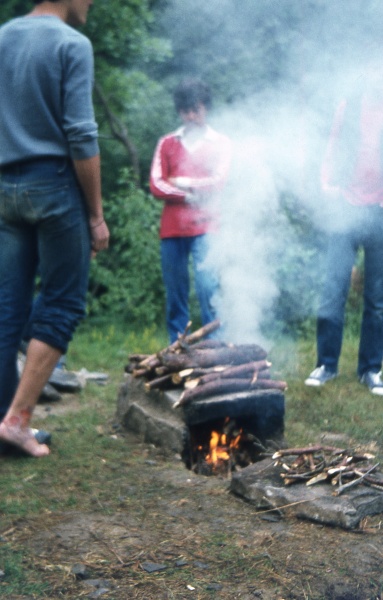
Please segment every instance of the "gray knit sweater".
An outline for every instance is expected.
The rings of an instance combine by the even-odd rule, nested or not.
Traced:
[[[95,121],[92,101],[93,73],[93,52],[90,40],[55,16],[24,17],[13,19],[0,28],[0,165],[46,156],[69,156],[74,159],[89,158],[99,153],[97,125]]]

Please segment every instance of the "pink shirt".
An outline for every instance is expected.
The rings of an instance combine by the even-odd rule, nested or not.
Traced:
[[[353,205],[383,204],[383,180],[382,163],[383,141],[383,102],[373,102],[365,97],[361,103],[361,107],[358,148],[354,169],[349,182],[341,191],[345,198]],[[334,173],[335,165],[338,159],[339,141],[343,133],[343,124],[347,104],[344,100],[339,106],[336,113],[321,174],[323,188],[340,186]]]
[[[383,175],[381,166],[382,156],[383,109],[381,103],[375,105],[368,101],[364,100],[361,107],[360,144],[354,175],[346,192],[346,197],[352,204],[365,205],[382,203],[383,199]]]

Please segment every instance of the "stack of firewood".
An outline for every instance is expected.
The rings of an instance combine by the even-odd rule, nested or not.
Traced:
[[[286,382],[272,379],[270,373],[271,364],[267,359],[267,352],[257,344],[248,344],[236,345],[210,338],[204,339],[220,327],[220,321],[214,321],[192,333],[180,335],[177,341],[153,355],[131,354],[125,371],[135,377],[145,378],[145,388],[149,391],[153,389],[170,389],[179,388],[183,390],[175,407],[220,394],[251,391],[259,389],[278,389],[284,391],[287,387]]]
[[[376,473],[380,463],[373,464],[369,462],[375,457],[368,453],[356,452],[352,450],[319,445],[299,448],[282,449],[274,453],[272,458],[276,460],[275,466],[283,469],[281,476],[287,486],[297,482],[304,482],[308,486],[323,482],[331,483],[334,487],[334,495],[339,495],[360,484],[370,486],[383,492],[383,475]]]

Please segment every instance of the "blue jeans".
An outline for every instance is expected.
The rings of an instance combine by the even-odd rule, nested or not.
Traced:
[[[90,258],[90,237],[87,214],[83,198],[71,164],[67,159],[51,158],[32,161],[1,169],[0,180],[0,422],[12,400],[18,383],[17,366],[17,353],[28,323],[28,337],[39,340],[65,353],[78,323],[84,316]],[[37,271],[41,280],[37,301],[33,303]]]
[[[189,257],[192,256],[194,272],[194,279],[197,297],[200,305],[202,325],[204,325],[214,320],[216,316],[212,303],[212,299],[217,289],[217,279],[204,263],[207,255],[208,247],[208,235],[201,235],[192,237],[166,238],[161,240],[161,257],[163,278],[166,292],[166,322],[171,343],[177,339],[179,333],[183,333],[189,320],[189,293],[190,289],[189,272]]]
[[[317,366],[324,365],[330,370],[336,372],[341,351],[343,332],[345,308],[350,285],[351,273],[358,248],[364,248],[364,305],[359,346],[357,374],[361,377],[366,371],[380,372],[383,358],[383,208],[375,205],[367,207],[353,207],[353,223],[347,231],[332,232],[329,237],[326,261],[326,275],[317,319],[317,351],[318,359]]]

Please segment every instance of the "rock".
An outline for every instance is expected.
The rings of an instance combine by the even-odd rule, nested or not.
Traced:
[[[89,576],[86,565],[85,565],[81,563],[77,563],[75,564],[74,564],[71,570],[71,573],[76,576],[77,579],[84,579]]]
[[[93,592],[88,595],[88,598],[93,599],[91,600],[98,598],[103,595],[110,592],[110,589],[108,588],[98,588]]]
[[[215,583],[211,583],[206,586],[206,589],[209,591],[221,591],[223,588],[224,587],[220,584]]]
[[[146,392],[142,381],[128,375],[126,383],[121,388],[118,396],[116,417],[123,427],[140,435],[144,441],[161,447],[165,446],[173,452],[181,454],[184,449],[184,441],[187,434],[187,428],[182,418],[181,412],[173,409],[174,404],[179,396],[173,398],[171,394],[153,390],[149,393]]]
[[[61,400],[62,398],[61,394],[48,382],[44,387],[40,395],[39,400],[43,402],[56,402]]]
[[[52,373],[48,381],[51,386],[58,390],[62,392],[75,393],[81,391],[85,386],[84,380],[75,373],[73,372],[58,368],[55,368]]]
[[[176,567],[180,567],[187,566],[188,565],[188,561],[183,559],[182,559],[175,561],[175,565]]]
[[[258,510],[269,510],[274,508],[283,511],[285,507],[289,514],[318,523],[350,529],[356,528],[364,517],[377,514],[383,512],[383,493],[361,484],[340,496],[332,496],[332,486],[327,483],[322,483],[308,487],[303,483],[297,483],[286,487],[280,476],[280,470],[270,458],[246,467],[242,471],[233,474],[230,486],[230,490],[253,504]]]
[[[147,562],[146,562],[142,564],[142,567],[146,572],[151,573],[164,570],[167,568],[166,565],[162,564]]]
[[[206,570],[209,569],[209,565],[200,561],[195,561],[193,564],[193,566],[197,568]]]

